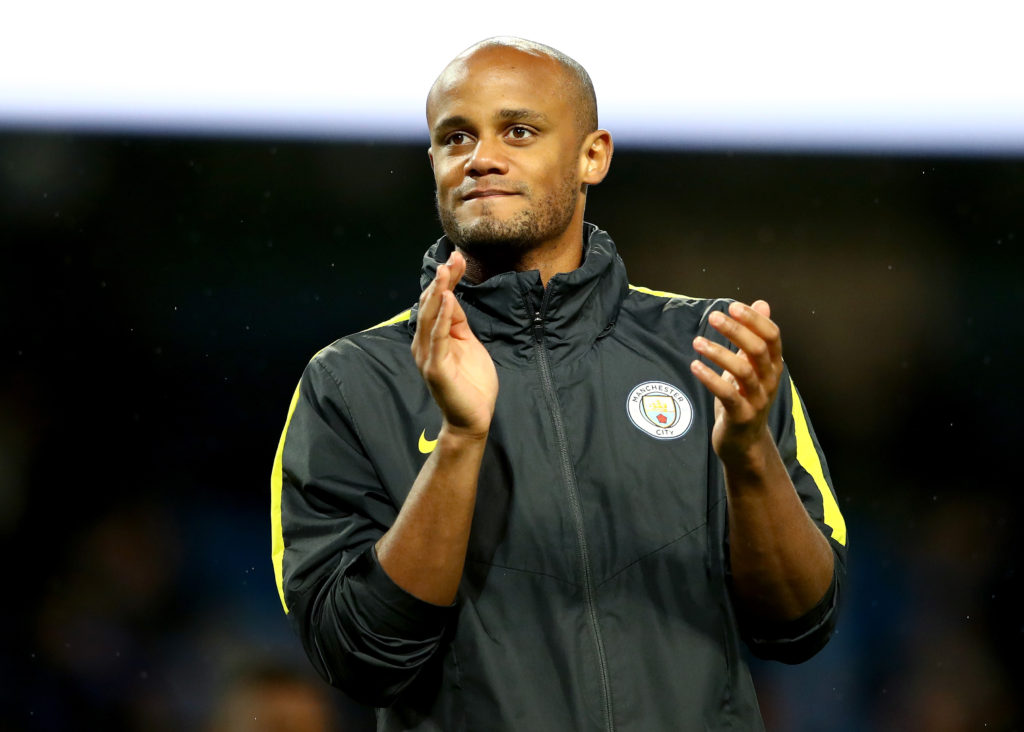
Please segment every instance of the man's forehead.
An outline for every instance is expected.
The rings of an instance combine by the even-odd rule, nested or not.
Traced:
[[[546,80],[553,86],[561,86],[565,81],[565,71],[557,61],[548,56],[508,46],[484,46],[459,56],[446,66],[431,88],[427,101],[428,118],[433,117],[437,106],[444,97],[457,92],[460,87],[476,84],[492,84],[507,83],[516,79],[529,79],[539,94]]]

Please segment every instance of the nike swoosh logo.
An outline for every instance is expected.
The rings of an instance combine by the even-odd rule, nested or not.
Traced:
[[[430,440],[426,439],[425,430],[424,429],[419,438],[418,445],[419,451],[423,454],[429,454],[435,449],[438,439]]]

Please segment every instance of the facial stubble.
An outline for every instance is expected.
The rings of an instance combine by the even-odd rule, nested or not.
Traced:
[[[443,229],[451,241],[469,256],[485,263],[515,263],[528,252],[561,235],[570,225],[576,208],[579,189],[573,172],[569,170],[556,190],[535,201],[529,187],[524,186],[518,192],[532,204],[507,219],[500,219],[493,212],[488,201],[481,201],[482,211],[472,222],[463,223],[458,220],[453,209],[442,205],[440,198],[436,197],[437,208]]]

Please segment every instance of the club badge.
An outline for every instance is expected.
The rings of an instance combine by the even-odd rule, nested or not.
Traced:
[[[665,440],[680,438],[689,430],[693,419],[693,408],[687,396],[677,388],[667,383],[659,381],[647,381],[638,385],[631,390],[627,400],[627,413],[635,426],[642,431],[658,439]]]

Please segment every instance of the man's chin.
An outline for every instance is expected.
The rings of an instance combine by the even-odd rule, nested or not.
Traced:
[[[529,217],[529,212],[520,207],[515,207],[506,203],[498,206],[488,204],[476,210],[469,210],[465,207],[458,211],[455,219],[461,229],[466,230],[497,228],[509,228]]]
[[[518,249],[531,246],[536,233],[524,217],[503,217],[488,216],[476,217],[467,221],[457,221],[453,227],[446,227],[446,232],[451,240],[461,247],[471,251],[480,248],[507,248]]]
[[[458,232],[457,236],[448,236],[455,244],[472,256],[480,256],[487,257],[500,256],[502,252],[512,253],[521,252],[531,248],[536,244],[533,240],[513,232],[495,231],[473,231],[471,232]]]

